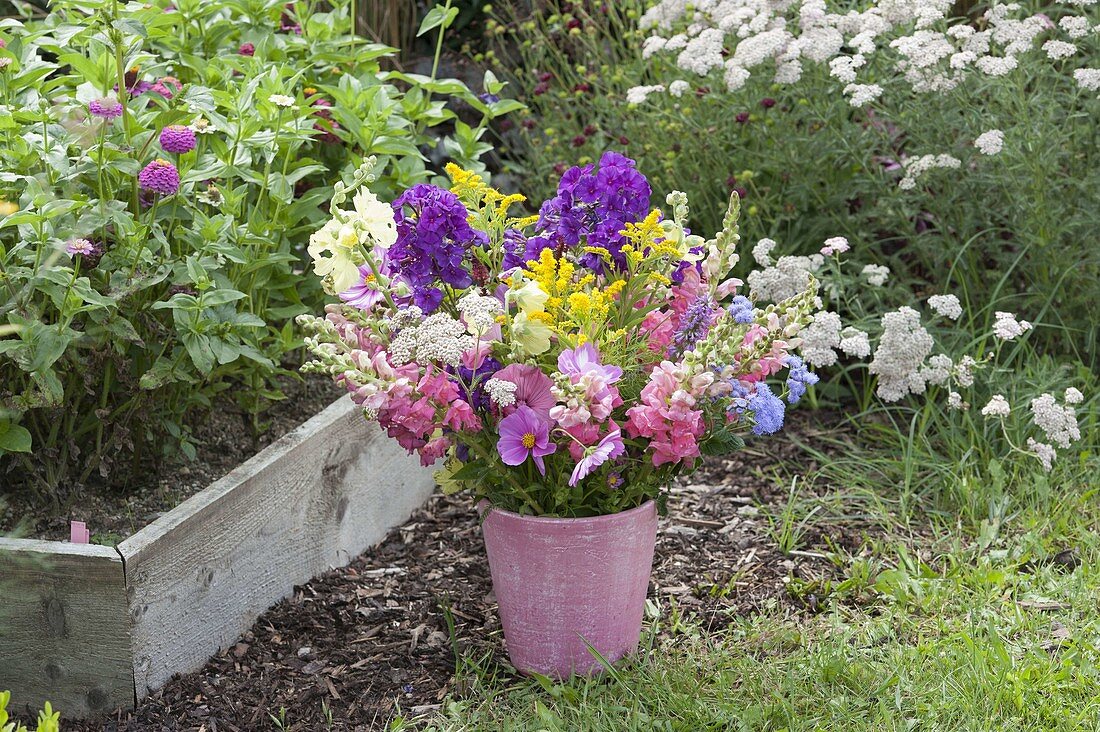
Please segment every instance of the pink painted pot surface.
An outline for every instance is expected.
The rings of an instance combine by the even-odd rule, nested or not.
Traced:
[[[611,663],[637,650],[656,540],[657,514],[653,501],[617,514],[586,518],[564,519],[526,516],[493,508],[482,524],[494,588],[511,663],[522,673],[534,672],[559,679],[574,675],[589,675],[605,669],[587,647],[585,640]]]

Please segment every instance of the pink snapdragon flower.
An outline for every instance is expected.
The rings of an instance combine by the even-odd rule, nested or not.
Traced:
[[[550,409],[549,416],[566,429],[594,420],[598,422],[607,421],[614,408],[623,403],[617,388],[612,385],[621,378],[623,372],[619,366],[601,364],[599,354],[592,344],[586,343],[574,349],[562,351],[558,359],[559,372],[568,379],[569,386],[563,389],[560,385],[553,388],[552,392],[559,403]]]
[[[497,450],[503,462],[511,466],[521,465],[531,456],[541,474],[545,475],[544,457],[556,451],[556,445],[549,440],[549,422],[528,406],[522,405],[511,414],[501,420],[499,427],[500,438],[497,444]]]
[[[574,468],[569,479],[569,485],[574,486],[582,479],[586,477],[603,464],[609,460],[615,459],[625,453],[625,447],[619,427],[611,421],[611,430],[595,447],[586,449],[583,456]]]
[[[643,389],[638,403],[627,411],[628,420],[625,431],[632,437],[648,438],[654,466],[685,461],[689,464],[699,455],[698,439],[705,433],[706,427],[701,410],[695,408],[698,399],[703,396],[714,381],[714,375],[709,372],[694,373],[682,364],[664,361],[652,370],[649,381]]]

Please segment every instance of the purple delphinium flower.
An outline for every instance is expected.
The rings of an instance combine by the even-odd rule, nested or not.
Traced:
[[[165,152],[179,154],[188,153],[196,147],[196,137],[194,131],[184,125],[170,125],[163,128],[159,136],[160,145]]]
[[[386,262],[392,272],[405,278],[413,289],[413,302],[426,313],[432,313],[442,300],[443,293],[435,284],[443,282],[459,289],[471,286],[472,278],[465,264],[467,249],[484,242],[485,235],[472,229],[467,221],[468,211],[453,193],[429,184],[417,184],[406,191],[393,202],[398,235],[395,244],[387,251]]]
[[[690,304],[682,317],[669,347],[669,355],[673,358],[679,358],[688,351],[693,351],[698,341],[705,337],[713,324],[716,308],[709,295],[701,295]]]
[[[737,295],[731,299],[727,311],[737,324],[751,324],[754,320],[754,307],[751,301],[745,295]]]
[[[783,401],[773,394],[769,386],[763,382],[756,382],[755,393],[749,398],[747,408],[752,412],[754,420],[752,432],[757,435],[773,434],[783,427],[785,408]]]
[[[557,446],[549,440],[549,421],[542,418],[532,409],[523,404],[514,412],[501,420],[499,426],[500,437],[497,443],[497,450],[502,460],[506,465],[519,466],[532,457],[541,475],[545,475],[544,456],[554,453]]]
[[[790,370],[786,384],[788,389],[788,403],[793,404],[798,402],[808,389],[819,381],[819,376],[809,371],[802,359],[796,356],[788,356],[783,360]]]
[[[625,451],[625,446],[621,436],[620,428],[612,422],[612,430],[594,446],[585,448],[585,455],[574,467],[569,480],[569,485],[574,486],[582,479],[586,477],[607,461],[621,456]]]
[[[178,172],[172,163],[161,159],[157,159],[148,164],[138,175],[139,186],[143,189],[161,194],[166,196],[174,194],[179,190],[180,180]]]
[[[563,172],[555,197],[543,203],[535,230],[554,246],[576,246],[583,238],[587,245],[607,249],[618,267],[625,267],[625,258],[620,251],[625,239],[620,233],[628,222],[642,221],[649,212],[651,189],[647,179],[635,167],[634,161],[616,152],[608,151],[602,155],[598,166],[574,167]],[[602,271],[603,261],[599,255],[587,253],[579,259],[581,264],[595,271]]]
[[[117,99],[110,97],[93,100],[88,106],[89,111],[93,116],[105,119],[113,119],[121,116],[123,112],[123,106]]]

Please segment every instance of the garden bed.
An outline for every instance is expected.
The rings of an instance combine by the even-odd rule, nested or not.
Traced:
[[[260,451],[323,410],[346,391],[324,376],[308,375],[301,380],[286,378],[279,384],[287,399],[275,403],[263,414],[264,432],[252,438],[248,414],[227,397],[221,397],[213,408],[193,425],[197,456],[191,461],[180,455],[163,465],[148,464],[123,486],[114,485],[94,474],[86,484],[67,486],[68,495],[61,496],[71,505],[60,513],[52,511],[47,498],[29,490],[19,490],[4,494],[4,505],[0,506],[0,534],[14,532],[19,537],[49,540],[67,540],[70,535],[70,520],[83,521],[89,529],[92,543],[115,545],[222,477]]]
[[[294,594],[263,615],[235,643],[230,642],[199,671],[173,680],[132,711],[124,711],[71,729],[129,731],[167,729],[250,730],[264,728],[285,707],[288,729],[380,730],[399,713],[407,717],[433,713],[448,694],[462,695],[471,679],[457,674],[447,613],[454,619],[454,645],[464,658],[490,657],[502,672],[509,671],[475,510],[464,497],[437,496],[370,552],[295,589]],[[707,464],[702,470],[674,487],[669,517],[661,519],[650,598],[667,611],[672,602],[715,632],[737,618],[780,603],[805,612],[813,609],[814,597],[791,595],[786,579],[795,575],[808,583],[833,577],[835,569],[823,553],[796,552],[786,557],[777,550],[768,516],[782,511],[788,482],[774,473],[802,473],[813,468],[793,440],[781,439]],[[827,538],[836,545],[855,548],[875,527],[848,524]],[[799,414],[789,430],[809,441],[822,431]],[[327,728],[324,707],[332,712],[334,724]]]
[[[0,538],[0,561],[4,566],[4,625],[14,642],[0,673],[0,688],[11,688],[16,699],[34,707],[49,698],[69,719],[133,703],[177,673],[190,671],[245,630],[264,609],[291,592],[294,585],[348,560],[381,538],[426,498],[432,487],[431,474],[363,420],[351,400],[343,398],[115,547]]]

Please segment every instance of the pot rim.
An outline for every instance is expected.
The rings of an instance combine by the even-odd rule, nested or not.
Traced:
[[[655,499],[650,499],[639,506],[612,514],[604,514],[596,516],[578,517],[555,517],[524,515],[493,506],[487,499],[482,499],[476,507],[483,522],[491,513],[495,513],[511,520],[529,523],[564,523],[575,524],[581,522],[605,522],[630,517],[637,513],[647,512],[651,507],[655,506]]]

